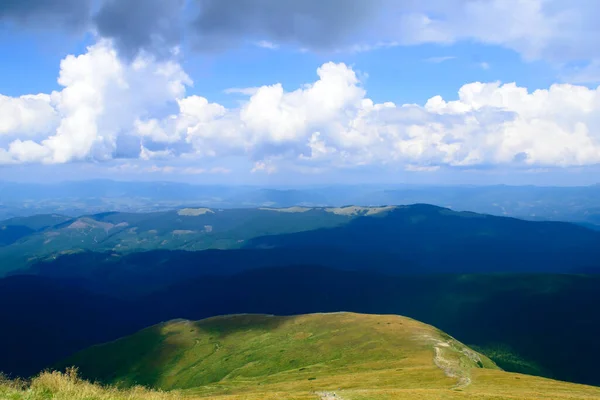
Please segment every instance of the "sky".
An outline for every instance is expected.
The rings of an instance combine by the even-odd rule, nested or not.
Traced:
[[[380,183],[432,183],[582,185],[600,182],[600,24],[600,3],[592,0],[207,0],[3,0],[0,9],[0,180],[39,182],[101,178],[124,180],[169,180],[199,183],[263,184]]]

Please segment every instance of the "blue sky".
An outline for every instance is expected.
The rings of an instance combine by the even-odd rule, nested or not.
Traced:
[[[423,5],[413,1],[365,0],[276,1],[272,0],[217,1],[213,0],[28,0],[0,5],[0,163],[0,180],[43,181],[95,178],[238,183],[325,183],[380,182],[556,184],[563,185],[596,183],[600,154],[600,48],[597,44],[600,5],[588,0],[442,0]]]

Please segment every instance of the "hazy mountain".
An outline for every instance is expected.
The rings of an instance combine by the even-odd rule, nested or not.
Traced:
[[[484,186],[381,185],[340,185],[293,187],[275,187],[196,185],[172,182],[122,182],[105,180],[67,182],[55,184],[36,184],[4,182],[0,183],[0,219],[19,216],[47,213],[58,213],[73,216],[111,211],[142,212],[171,210],[185,206],[198,207],[230,208],[271,206],[275,207],[308,206],[328,206],[337,207],[352,204],[365,206],[425,203],[462,210],[532,219],[572,221],[600,225],[600,185],[572,187],[507,186],[503,185]]]

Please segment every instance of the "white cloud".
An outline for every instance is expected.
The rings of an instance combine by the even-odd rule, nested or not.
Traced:
[[[262,48],[273,50],[275,50],[279,48],[279,45],[270,41],[264,40],[263,40],[256,42],[255,45]]]
[[[145,159],[141,159],[144,161],[139,161],[123,162],[107,168],[109,171],[118,173],[139,174],[149,173],[166,174],[173,174],[196,175],[209,174],[222,175],[232,173],[231,169],[219,166],[210,168],[205,168],[189,166],[162,165],[156,164],[150,164],[144,163]]]
[[[415,172],[434,172],[439,170],[441,168],[438,166],[423,166],[408,164],[405,168],[406,171]]]
[[[184,174],[190,175],[194,175],[203,174],[207,172],[207,170],[203,168],[189,167],[185,167],[181,172]]]
[[[17,109],[16,118],[2,119],[1,132],[7,135],[17,135],[24,131],[38,134],[45,133],[43,140],[22,139],[32,134],[24,134],[10,144],[4,153],[4,162],[28,162],[63,163],[75,160],[92,159],[103,160],[112,158],[116,145],[117,136],[124,131],[130,130],[136,116],[146,114],[148,110],[161,105],[183,95],[186,87],[191,81],[178,64],[169,61],[157,63],[149,57],[141,56],[131,65],[123,64],[109,42],[103,40],[89,48],[85,54],[78,56],[68,56],[62,61],[58,83],[64,88],[48,95],[24,96],[14,99],[3,97],[1,101],[10,103],[7,112]]]
[[[35,136],[45,133],[56,127],[58,120],[57,112],[52,103],[52,96],[45,94],[31,95],[27,95],[15,98],[4,96],[0,94],[0,135],[12,135]]]
[[[257,161],[254,165],[254,166],[251,170],[252,173],[260,172],[264,172],[268,174],[276,173],[277,169],[277,168],[269,162],[261,161]]]
[[[352,167],[371,164],[402,165],[409,169],[432,170],[441,166],[486,166],[490,165],[563,166],[587,165],[600,163],[600,118],[596,117],[600,107],[600,91],[572,85],[553,85],[550,89],[531,92],[514,84],[486,83],[467,84],[460,89],[458,101],[447,101],[438,96],[431,98],[424,106],[387,103],[377,104],[367,98],[355,73],[346,65],[329,63],[319,68],[319,81],[293,92],[285,92],[280,85],[261,87],[240,109],[228,110],[216,123],[220,127],[224,118],[231,129],[224,141],[215,140],[218,129],[188,130],[191,140],[205,152],[212,147],[211,154],[229,154],[235,148],[256,162],[254,171],[276,170],[277,166],[292,162],[305,166]]]
[[[437,57],[431,57],[424,59],[424,61],[438,64],[447,61],[452,60],[457,58],[454,56],[439,56]]]
[[[214,167],[209,170],[209,173],[214,174],[228,174],[232,172],[232,170],[228,168],[222,167]]]
[[[143,160],[168,159],[173,157],[173,151],[168,149],[166,150],[152,151],[141,145],[141,149],[140,153],[139,158]]]
[[[351,46],[342,47],[335,51],[339,53],[344,52],[358,53],[372,51],[374,50],[391,48],[399,46],[401,43],[397,41],[380,41],[373,43],[358,43]]]
[[[196,95],[187,97],[172,99],[179,105],[179,114],[170,116],[162,120],[154,119],[144,120],[137,118],[134,123],[134,127],[137,134],[144,138],[148,138],[156,142],[165,143],[172,143],[180,141],[184,137],[189,135],[190,129],[201,129],[203,125],[224,114],[226,110],[223,106],[213,103],[209,103],[207,99]]]
[[[144,172],[155,173],[171,174],[175,171],[175,167],[171,166],[161,166],[153,165],[144,169]]]
[[[0,137],[9,140],[0,143],[0,163],[62,163],[78,160],[107,160],[115,157],[148,160],[167,160],[182,156],[187,165],[173,169],[158,166],[151,171],[166,173],[179,172],[189,174],[230,172],[226,167],[206,168],[217,158],[241,158],[253,165],[252,172],[273,173],[291,168],[300,171],[323,171],[327,169],[379,166],[416,171],[432,171],[441,167],[477,168],[483,166],[515,166],[527,169],[561,166],[582,166],[600,163],[600,90],[568,84],[555,84],[548,89],[531,92],[514,84],[473,82],[460,87],[456,101],[434,96],[423,105],[410,104],[376,103],[368,97],[356,72],[345,64],[325,63],[317,70],[318,80],[293,91],[285,91],[280,83],[252,89],[238,108],[227,108],[197,95],[186,95],[186,87],[193,83],[177,63],[141,57],[130,65],[120,62],[110,44],[102,41],[80,56],[69,56],[62,62],[59,82],[65,89],[47,95],[0,97],[1,101],[20,111],[3,123]]]
[[[567,82],[572,83],[586,84],[587,83],[600,83],[600,59],[596,59],[582,66],[568,68],[564,68],[562,75],[562,79]]]
[[[250,96],[254,95],[260,88],[261,87],[250,87],[248,88],[229,88],[224,90],[225,95],[226,94],[239,94],[243,95]]]
[[[454,0],[441,0],[429,2],[418,2],[409,6],[398,4],[401,19],[393,21],[394,27],[387,28],[391,35],[397,35],[403,44],[436,43],[452,43],[462,40],[474,40],[484,43],[504,46],[519,52],[527,59],[537,59],[542,58],[561,61],[582,56],[587,59],[591,50],[596,53],[596,49],[591,49],[591,41],[584,35],[598,32],[594,22],[600,8],[588,0],[575,0],[568,2],[560,0],[484,0],[476,1]],[[571,48],[562,48],[569,43]]]

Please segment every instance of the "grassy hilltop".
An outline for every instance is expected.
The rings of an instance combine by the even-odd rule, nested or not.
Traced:
[[[31,386],[19,388],[9,384],[0,385],[0,395],[15,400],[62,399],[89,400],[146,400],[183,398],[249,399],[320,399],[324,400],[411,399],[600,399],[600,388],[571,384],[501,371],[493,362],[432,326],[408,318],[392,315],[370,315],[346,313],[278,317],[263,315],[240,315],[212,318],[196,322],[182,320],[165,323],[146,329],[132,336],[86,350],[66,361],[63,365],[76,365],[84,376],[113,386],[104,388],[81,381],[71,375],[45,374],[34,380]],[[159,390],[176,390],[176,393],[147,391],[136,385],[142,385]]]

